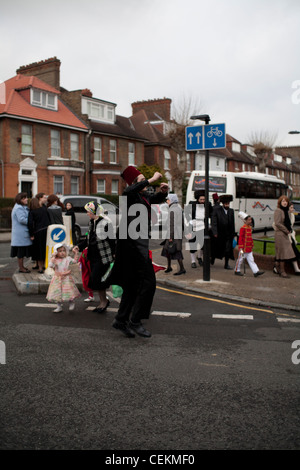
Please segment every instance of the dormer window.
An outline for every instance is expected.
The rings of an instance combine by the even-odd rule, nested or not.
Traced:
[[[96,99],[90,98],[83,96],[82,99],[82,113],[88,115],[89,119],[96,121],[107,123],[111,123],[114,124],[115,120],[115,106],[111,103],[110,103]]]
[[[54,94],[49,92],[36,89],[31,89],[31,105],[51,110],[57,110],[57,96]]]
[[[232,142],[232,151],[236,152],[240,152],[241,150],[241,146],[240,144],[236,142]]]

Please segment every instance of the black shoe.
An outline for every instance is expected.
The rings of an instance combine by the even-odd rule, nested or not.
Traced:
[[[192,268],[196,268],[197,266],[195,262],[194,261],[191,265]]]
[[[228,270],[232,270],[233,268],[228,265],[226,265],[225,264],[224,269]]]
[[[201,257],[199,259],[198,257],[198,262],[200,266],[203,266],[203,261]]]
[[[106,306],[101,308],[102,307],[96,307],[93,311],[97,313],[104,313],[108,307],[110,303],[110,302],[108,299],[107,302]]]
[[[234,274],[238,276],[245,276],[239,271],[235,271],[235,273]]]
[[[134,330],[137,334],[143,337],[151,337],[151,333],[145,329],[143,325],[140,323],[135,323],[129,322],[129,325],[130,329]]]
[[[186,273],[186,270],[181,270],[175,273],[173,274],[176,275],[181,275]]]
[[[167,273],[171,272],[173,269],[172,268],[168,268],[163,272]]]
[[[112,327],[119,330],[127,337],[131,338],[135,337],[135,335],[133,331],[126,323],[120,322],[119,321],[115,319],[112,325]]]
[[[260,275],[264,274],[264,271],[259,271],[255,273],[254,276],[255,277],[259,276]]]

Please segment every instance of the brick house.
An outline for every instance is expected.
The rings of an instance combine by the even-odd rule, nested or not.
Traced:
[[[26,191],[30,197],[39,192],[52,193],[75,192],[79,193],[85,191],[85,164],[84,160],[85,138],[88,132],[86,124],[73,113],[60,99],[60,92],[53,86],[30,74],[22,74],[19,68],[18,74],[3,83],[5,94],[0,104],[0,156],[2,169],[1,190],[1,195],[7,197],[14,197],[19,191]]]

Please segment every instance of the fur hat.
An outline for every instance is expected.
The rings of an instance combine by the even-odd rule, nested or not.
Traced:
[[[225,203],[233,201],[233,196],[228,194],[224,194],[220,196],[220,201],[221,203]]]
[[[137,176],[139,176],[141,173],[136,167],[132,166],[128,166],[123,172],[121,175],[121,177],[125,180],[128,185],[131,185]]]

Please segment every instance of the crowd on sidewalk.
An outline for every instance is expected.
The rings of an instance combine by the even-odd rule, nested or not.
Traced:
[[[65,244],[55,245],[50,264],[53,269],[53,275],[46,299],[57,304],[55,313],[63,311],[63,302],[69,302],[69,310],[74,309],[74,300],[81,295],[76,287],[69,265],[80,262],[82,269],[83,286],[89,294],[87,301],[93,301],[95,290],[99,295],[99,305],[94,309],[98,313],[104,313],[109,305],[105,290],[110,286],[117,286],[121,295],[121,299],[118,311],[112,326],[128,337],[133,337],[137,334],[144,337],[150,337],[151,333],[144,327],[142,320],[149,318],[156,287],[155,273],[149,249],[149,241],[152,213],[151,205],[161,203],[166,200],[169,207],[167,224],[169,232],[167,238],[161,243],[162,247],[161,255],[167,259],[166,275],[172,272],[172,260],[176,261],[178,268],[174,275],[179,276],[186,274],[183,257],[183,243],[187,243],[192,269],[203,265],[203,252],[206,217],[210,220],[209,233],[211,244],[210,262],[212,266],[216,259],[224,260],[224,270],[234,270],[236,276],[242,276],[241,267],[246,260],[255,278],[265,273],[255,263],[253,255],[252,220],[251,215],[243,212],[238,213],[243,223],[238,235],[238,246],[239,254],[234,267],[229,264],[234,259],[235,230],[234,213],[230,206],[232,194],[213,195],[213,203],[206,207],[204,191],[195,191],[194,200],[189,203],[185,211],[181,208],[176,194],[168,193],[168,184],[160,183],[159,191],[152,193],[147,192],[148,187],[163,177],[158,171],[149,180],[134,167],[128,166],[121,175],[128,185],[122,195],[126,198],[127,217],[121,218],[119,231],[128,235],[115,239],[108,237],[110,221],[102,207],[94,199],[84,206],[90,220],[88,233],[85,239],[72,249],[71,257]],[[29,208],[27,193],[18,193],[12,213],[11,257],[17,257],[19,273],[30,273],[29,269],[24,266],[24,259],[30,257],[37,263],[32,269],[37,269],[39,273],[43,273],[45,260],[47,229],[52,224],[63,224],[62,214],[65,209],[57,196],[40,193],[31,199]],[[300,274],[298,263],[300,256],[295,240],[293,207],[286,196],[280,196],[274,216],[275,244],[276,255],[274,273],[286,279],[285,263],[291,262],[296,275]],[[137,220],[137,215],[129,209],[138,204],[146,213],[146,223],[141,225],[138,236],[132,236],[128,227]],[[70,204],[65,215],[71,216],[73,227],[75,223],[75,215]]]

